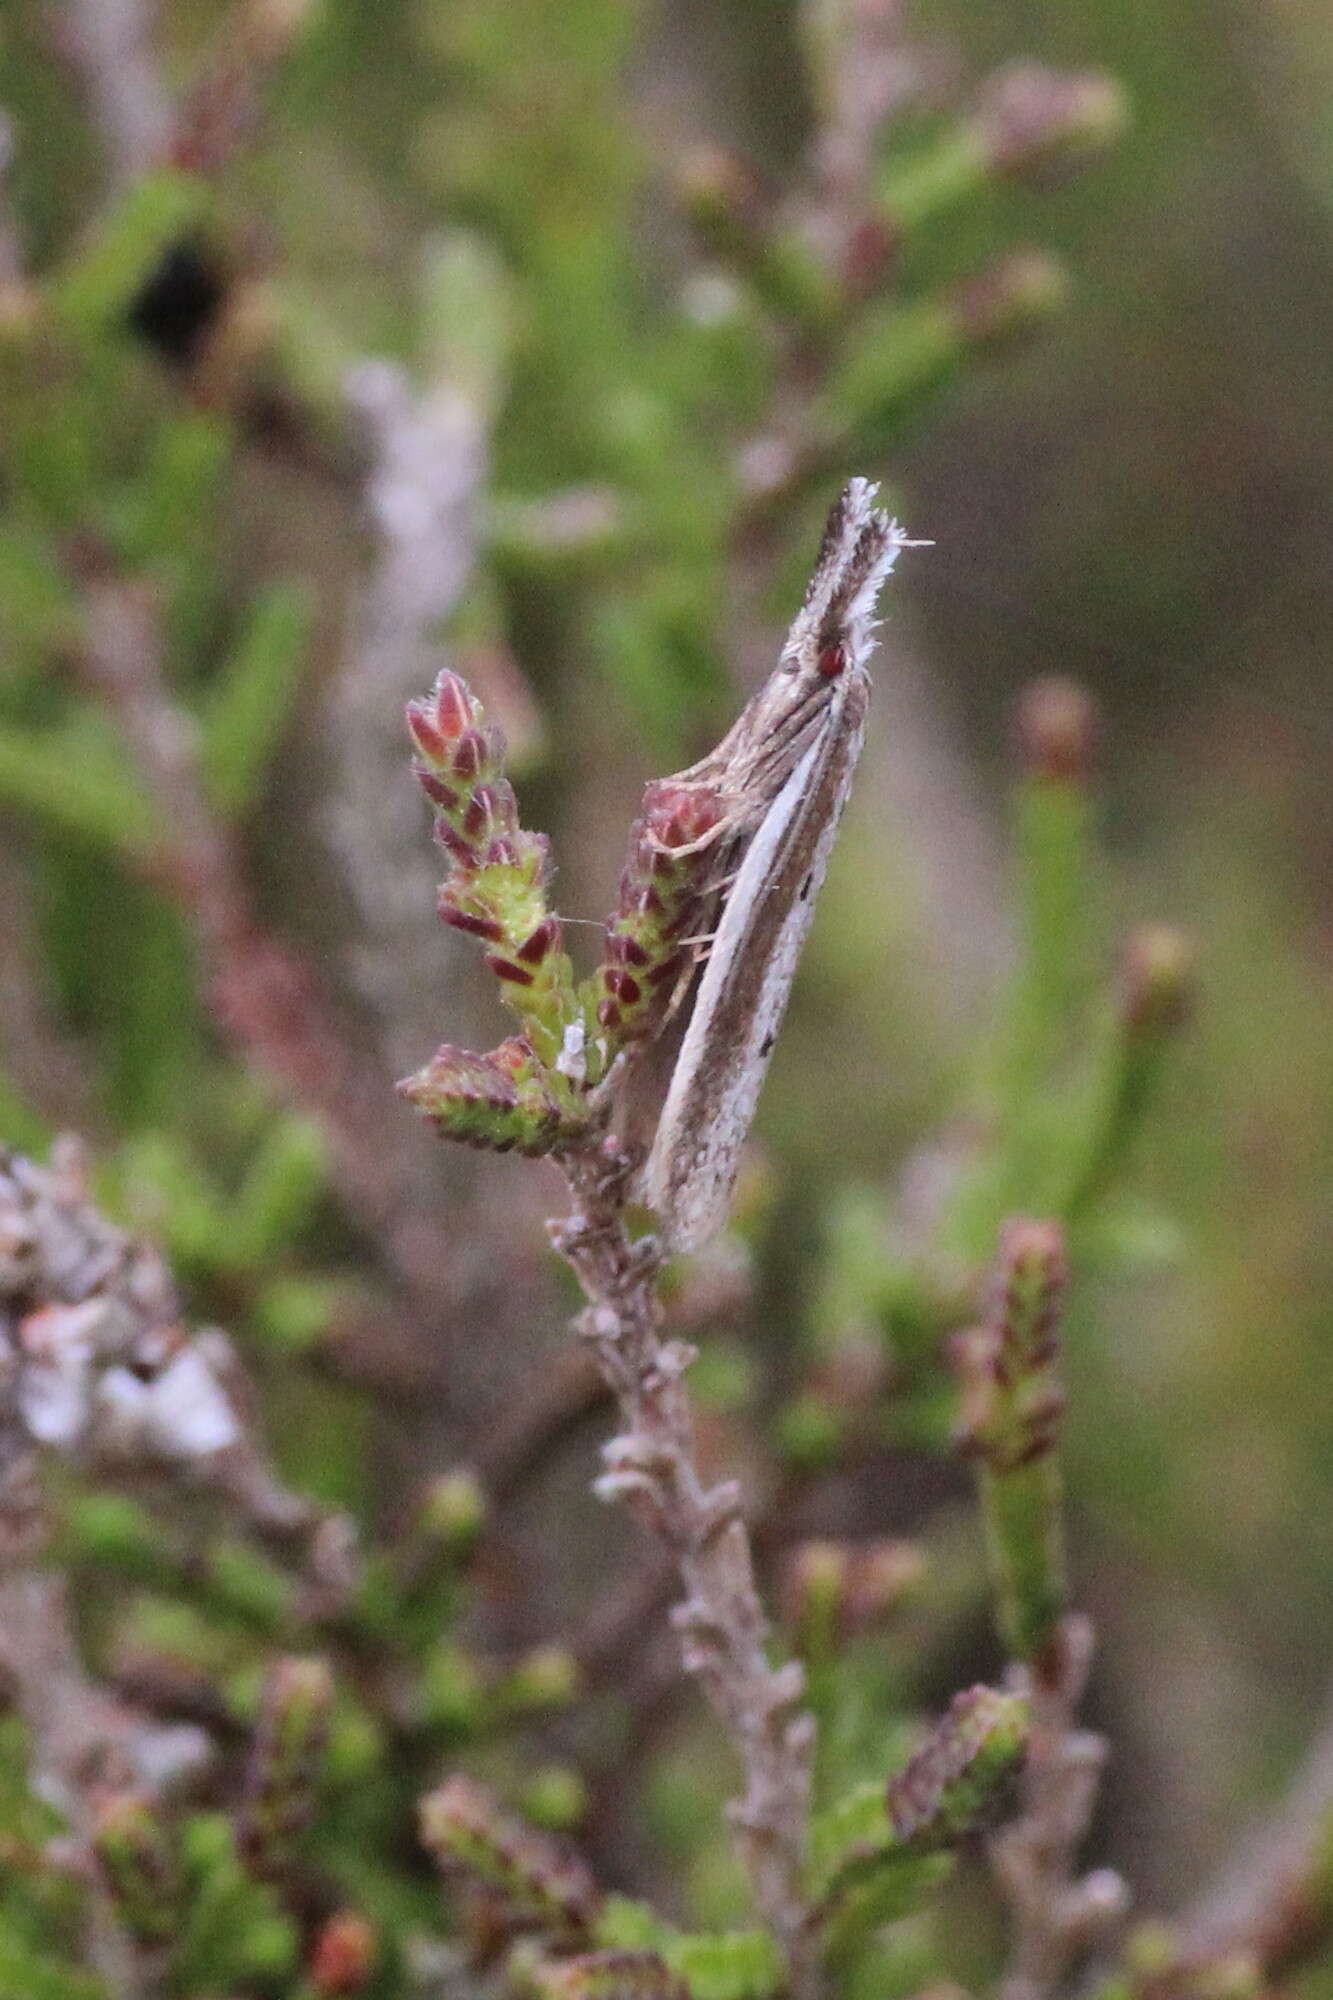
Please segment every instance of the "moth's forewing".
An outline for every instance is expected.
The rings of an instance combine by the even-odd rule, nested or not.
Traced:
[[[666,1240],[681,1251],[699,1246],[724,1222],[739,1160],[783,1015],[862,740],[870,683],[862,670],[849,668],[823,709],[823,725],[760,820],[730,891],[693,1006],[643,1181],[643,1198],[657,1210]]]
[[[733,882],[713,874],[713,899],[723,911],[705,970],[698,981],[663,1111],[640,1184],[644,1199],[657,1209],[666,1238],[678,1249],[698,1247],[724,1220],[738,1161],[782,1016],[860,746],[869,689],[865,666],[873,647],[873,618],[878,591],[905,542],[896,524],[874,509],[875,486],[854,478],[831,510],[812,578],[775,670],[716,750],[677,778],[676,783],[707,785],[726,801],[724,850],[738,858]]]

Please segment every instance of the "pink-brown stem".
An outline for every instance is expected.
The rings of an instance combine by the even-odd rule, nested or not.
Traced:
[[[1076,1714],[1091,1663],[1094,1635],[1088,1619],[1074,1614],[1061,1620],[1043,1656],[1021,1672],[1021,1689],[1030,1700],[1031,1730],[1019,1818],[991,1843],[992,1862],[1013,1914],[1010,1962],[1001,1989],[1002,2000],[1044,2000],[1058,1988],[1068,1968],[1104,1927],[1122,1914],[1126,1901],[1125,1887],[1111,1869],[1099,1869],[1081,1879],[1077,1874],[1077,1854],[1088,1828],[1105,1756],[1103,1739],[1077,1726]]]
[[[691,1410],[683,1375],[694,1355],[687,1343],[663,1338],[656,1280],[663,1253],[655,1237],[630,1240],[624,1213],[628,1165],[623,1156],[595,1149],[564,1161],[574,1200],[572,1216],[552,1225],[552,1241],[574,1268],[589,1304],[576,1323],[619,1403],[626,1429],[605,1448],[607,1470],[597,1484],[600,1497],[621,1499],[665,1541],[674,1558],[686,1593],[672,1620],[681,1632],[685,1669],[697,1675],[738,1750],[745,1789],[730,1810],[759,1910],[786,1952],[792,1995],[809,2000],[817,1983],[801,1880],[809,1802],[813,1724],[799,1706],[803,1682],[795,1661],[773,1667],[764,1649],[769,1627],[758,1595],[750,1544],[734,1482],[707,1486],[694,1456]]]

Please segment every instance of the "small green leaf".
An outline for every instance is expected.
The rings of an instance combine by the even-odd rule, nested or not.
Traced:
[[[881,1852],[895,1840],[885,1810],[885,1788],[882,1780],[870,1780],[858,1785],[814,1818],[810,1832],[810,1869],[814,1895],[821,1896],[850,1857],[868,1851]]]
[[[210,194],[206,182],[170,167],[141,176],[123,190],[117,202],[108,209],[55,283],[54,305],[67,324],[85,336],[91,336],[125,313],[165,252],[189,233],[202,217]]]
[[[811,1830],[811,1890],[830,1950],[843,1950],[874,1928],[914,1912],[951,1869],[951,1856],[924,1853],[906,1844],[895,1832],[888,1817],[884,1782],[869,1781],[854,1788],[814,1820]]]
[[[505,1812],[488,1789],[458,1772],[420,1802],[421,1841],[446,1873],[459,1872],[493,1892],[512,1922],[525,1924],[561,1940],[580,1941],[586,1937],[600,1902],[596,1886],[583,1864],[554,1841]]]
[[[452,230],[427,246],[422,281],[425,354],[422,361],[429,378],[444,381],[480,413],[490,413],[500,397],[512,334],[513,304],[508,277],[493,250],[482,239],[462,230]]]
[[[265,1284],[254,1300],[253,1317],[257,1329],[279,1354],[286,1356],[304,1354],[320,1347],[346,1294],[346,1286],[336,1278],[299,1274],[278,1277]]]
[[[252,1158],[232,1210],[231,1231],[237,1259],[259,1269],[274,1254],[288,1247],[307,1225],[324,1191],[326,1150],[321,1129],[310,1119],[286,1114],[272,1120]]]
[[[39,731],[0,726],[0,797],[51,827],[137,858],[152,850],[160,836],[160,824],[151,803],[128,768],[123,745],[110,725],[90,711],[81,711],[59,726]]]
[[[77,615],[68,579],[58,563],[50,539],[12,524],[0,531],[0,633],[5,641],[0,659],[7,676],[28,657],[43,655],[53,648],[72,641],[77,631]]]
[[[191,410],[174,414],[159,426],[143,453],[142,466],[132,484],[116,497],[111,514],[120,555],[129,568],[154,562],[170,550],[178,562],[187,563],[204,536],[213,541],[220,485],[234,445],[231,427],[217,412]]]
[[[276,583],[259,595],[242,636],[220,671],[201,721],[200,758],[207,788],[219,811],[235,819],[255,805],[274,753],[292,717],[309,655],[314,608],[308,591],[293,583]]]
[[[49,1126],[12,1080],[0,1071],[0,1144],[30,1155],[44,1157],[52,1135]]]
[[[694,2000],[763,2000],[783,1987],[785,1973],[777,1946],[768,1932],[758,1930],[708,1934],[687,1934],[662,1921],[648,1906],[623,1896],[609,1896],[601,1907],[595,1926],[596,1943],[605,1949],[654,1952],[687,1982]]]

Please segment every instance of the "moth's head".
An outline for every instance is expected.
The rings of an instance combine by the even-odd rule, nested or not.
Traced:
[[[808,674],[815,680],[834,683],[849,671],[864,667],[870,653],[878,592],[903,547],[923,546],[908,540],[896,521],[873,506],[878,487],[863,478],[849,480],[830,512],[815,567],[800,611],[791,628],[781,664],[790,671]]]

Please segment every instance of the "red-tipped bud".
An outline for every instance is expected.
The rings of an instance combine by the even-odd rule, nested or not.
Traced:
[[[751,170],[735,156],[718,147],[700,146],[688,152],[678,172],[677,185],[683,201],[697,227],[716,239],[720,237],[728,246],[764,228],[766,204],[761,187]]]
[[[268,1674],[247,1774],[246,1798],[238,1829],[238,1843],[255,1873],[265,1876],[279,1876],[289,1864],[294,1843],[314,1816],[334,1694],[331,1671],[320,1658],[280,1658]]]
[[[1032,774],[1045,780],[1081,783],[1088,778],[1095,750],[1099,720],[1096,705],[1090,694],[1075,681],[1061,676],[1048,676],[1031,684],[1020,698],[1017,721],[1020,750],[1025,765]]]
[[[536,1157],[549,1152],[562,1134],[560,1110],[550,1097],[529,1044],[517,1036],[485,1055],[444,1044],[424,1068],[399,1084],[397,1089],[423,1113],[433,1120],[443,1135],[461,1142],[496,1151],[516,1150]]]
[[[1041,1366],[1053,1358],[1057,1348],[1058,1318],[1068,1277],[1063,1232],[1055,1221],[1015,1218],[1001,1229],[995,1279],[994,1322],[1011,1371]]]
[[[432,766],[445,764],[457,739],[474,728],[481,712],[465,685],[457,676],[446,672],[440,675],[429,697],[408,702],[406,712],[408,727],[423,758]]]
[[[1066,1278],[1063,1232],[1055,1222],[1016,1218],[1002,1228],[984,1322],[950,1341],[949,1356],[961,1390],[956,1439],[960,1449],[977,1462],[982,1502],[990,1524],[990,1553],[999,1599],[999,1619],[1004,1639],[1018,1656],[1030,1660],[1041,1654],[1062,1611],[1065,1594],[1059,1467],[1054,1455],[1065,1403],[1058,1375],[1059,1318]]]
[[[451,864],[438,901],[442,920],[495,948],[486,962],[506,984],[505,998],[519,1016],[530,1055],[575,1083],[588,1073],[559,1070],[569,1031],[581,1027],[580,1008],[557,920],[548,914],[544,889],[549,870],[547,841],[520,828],[515,793],[504,773],[505,744],[502,732],[486,723],[483,710],[458,675],[441,674],[429,699],[408,704],[408,723],[420,756],[416,774],[436,810],[435,834]],[[456,1131],[455,1108],[448,1105],[436,1121],[456,1135],[489,1145],[497,1142],[490,1129],[477,1133],[469,1116]]]
[[[453,746],[450,762],[450,769],[460,784],[467,785],[478,779],[488,763],[486,739],[481,730],[469,729],[460,736]]]
[[[552,951],[559,947],[561,939],[560,923],[556,918],[548,916],[540,922],[518,948],[517,957],[525,965],[540,965]]]
[[[309,1983],[316,1995],[332,2000],[359,1994],[368,1983],[375,1967],[377,1944],[375,1931],[367,1919],[352,1911],[339,1911],[326,1921],[317,1935],[308,1964]]]
[[[491,836],[494,822],[495,798],[491,787],[483,785],[476,788],[462,815],[462,834],[476,848],[480,848]]]
[[[523,988],[530,988],[534,982],[534,973],[528,968],[498,954],[487,953],[485,957],[486,966],[501,980]]]
[[[616,933],[608,937],[606,947],[606,959],[612,964],[619,964],[642,968],[651,962],[649,954],[637,939],[626,933]]]
[[[603,969],[602,978],[607,992],[628,1006],[636,1005],[641,996],[641,989],[637,980],[622,967],[610,966]]]
[[[1076,167],[1117,138],[1127,122],[1125,95],[1114,80],[1100,73],[1066,73],[1024,62],[1005,69],[994,78],[984,94],[977,118],[983,143],[994,167],[1001,172],[1029,175]]]
[[[448,740],[436,726],[425,702],[414,699],[407,704],[406,715],[409,729],[422,756],[432,765],[442,763],[448,752]]]
[[[1123,1020],[1130,1029],[1139,1033],[1152,1033],[1177,1027],[1189,1018],[1194,996],[1194,954],[1187,936],[1169,925],[1145,925],[1131,936],[1123,957],[1120,975],[1120,1001]]]
[[[724,814],[720,796],[710,788],[699,785],[674,785],[666,781],[648,788],[641,826],[640,851],[668,850],[673,854],[696,843],[714,831]]]
[[[459,907],[455,901],[450,886],[446,884],[441,890],[437,902],[438,913],[442,920],[452,927],[478,937],[489,943],[497,944],[503,941],[505,931],[498,921],[488,916]]]
[[[419,785],[435,806],[443,813],[456,813],[461,805],[460,793],[447,785],[432,772],[417,763],[413,768]]]
[[[435,726],[447,740],[454,740],[472,725],[478,714],[478,706],[464,682],[459,676],[446,671],[437,678],[431,699],[433,705]]]
[[[954,296],[954,312],[961,334],[970,344],[981,346],[1019,334],[1063,307],[1068,295],[1068,281],[1063,266],[1050,256],[1035,250],[1021,250],[1010,254],[962,285]]]

